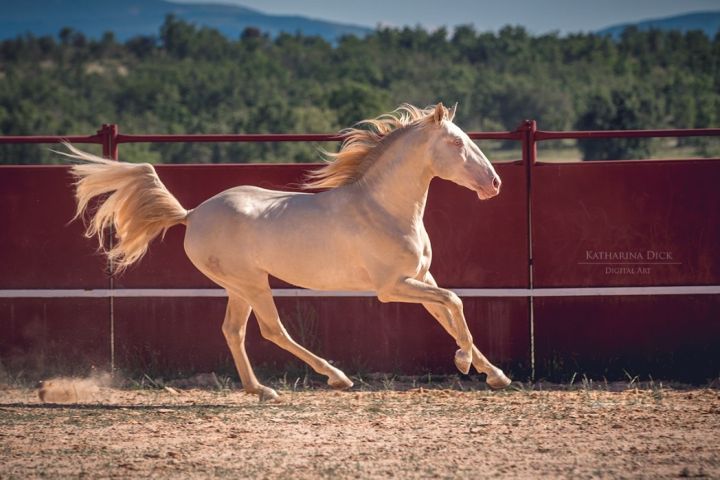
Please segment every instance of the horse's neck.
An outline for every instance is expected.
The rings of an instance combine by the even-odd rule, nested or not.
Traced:
[[[398,227],[410,227],[422,225],[422,218],[424,213],[430,181],[434,178],[427,161],[427,154],[423,151],[425,146],[412,137],[420,132],[414,132],[397,139],[374,163],[357,184],[361,190],[360,194],[380,206],[396,219]]]

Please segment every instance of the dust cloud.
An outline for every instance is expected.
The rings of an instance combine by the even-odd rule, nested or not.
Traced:
[[[79,403],[92,401],[98,399],[101,393],[102,389],[109,388],[112,383],[112,376],[108,373],[95,373],[90,376],[85,378],[69,377],[58,377],[45,380],[38,383],[38,396],[41,402],[48,403]]]

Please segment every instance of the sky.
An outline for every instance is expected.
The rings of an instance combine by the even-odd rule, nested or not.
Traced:
[[[563,33],[597,30],[607,26],[652,18],[659,18],[688,12],[720,10],[720,0],[494,0],[353,0],[179,0],[194,3],[226,3],[242,5],[272,14],[298,14],[308,17],[374,27],[380,24],[391,26],[420,25],[428,29],[472,23],[479,31],[496,30],[507,24],[524,26],[532,33],[538,34],[556,31]]]

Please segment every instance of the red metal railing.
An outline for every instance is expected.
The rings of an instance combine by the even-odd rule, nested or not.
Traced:
[[[592,131],[537,131],[535,135],[535,141],[563,139],[595,139],[618,138],[647,138],[680,137],[715,136],[720,136],[720,128],[706,128],[702,129],[666,129],[632,130],[614,130]]]
[[[118,124],[103,124],[95,135],[65,135],[13,136],[0,136],[0,144],[46,144],[64,142],[83,144],[102,144],[103,154],[106,158],[118,159],[118,148],[120,144],[127,143],[228,143],[289,142],[338,142],[344,139],[342,134],[197,134],[120,134]],[[469,132],[469,137],[474,140],[524,140],[522,124],[517,131],[509,132]]]
[[[0,144],[19,144],[58,143],[64,141],[81,144],[102,144],[103,155],[108,158],[118,159],[119,144],[128,143],[210,143],[305,142],[335,142],[343,140],[343,134],[156,134],[121,134],[117,124],[103,124],[95,135],[51,135],[29,136],[0,136]],[[474,140],[508,140],[521,142],[523,162],[529,166],[535,164],[537,157],[537,143],[541,141],[571,139],[647,138],[720,136],[720,128],[686,129],[613,130],[593,131],[548,131],[538,130],[536,120],[525,120],[514,131],[496,132],[469,132],[468,136]]]

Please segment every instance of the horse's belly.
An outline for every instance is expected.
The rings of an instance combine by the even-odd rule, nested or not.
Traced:
[[[309,289],[327,291],[334,290],[367,291],[372,290],[372,286],[369,278],[365,272],[359,271],[352,275],[318,275],[314,276],[304,275],[296,275],[292,272],[288,274],[281,273],[277,275],[271,272],[272,275],[286,282],[299,287]]]
[[[329,252],[322,256],[310,255],[306,252],[286,251],[262,262],[269,274],[288,283],[304,288],[319,290],[372,290],[372,284],[368,273],[362,266],[354,264],[348,256],[334,255]]]

